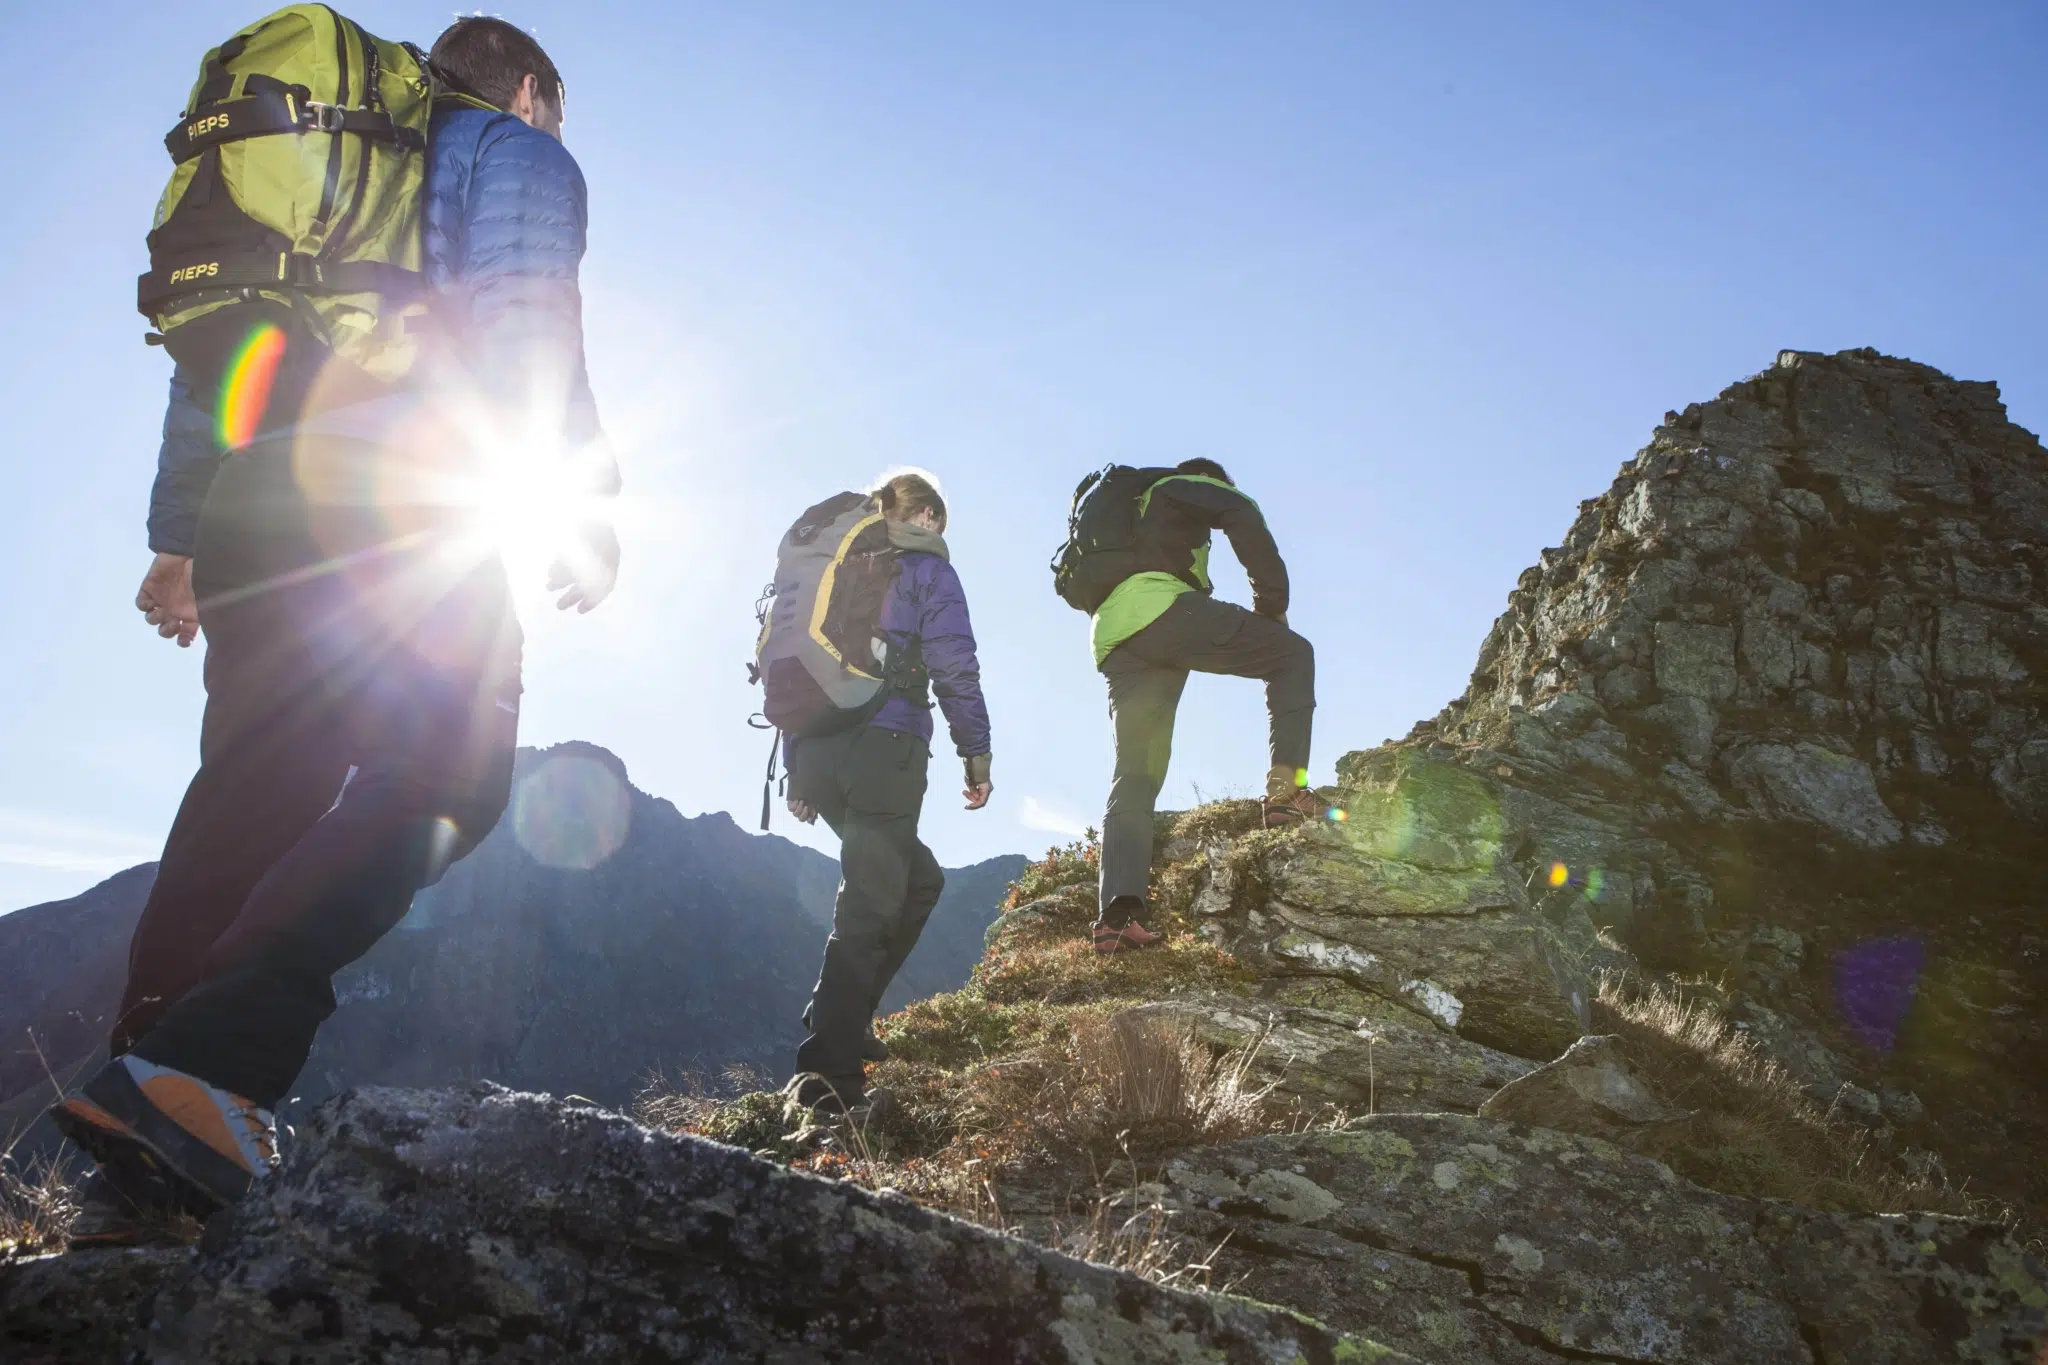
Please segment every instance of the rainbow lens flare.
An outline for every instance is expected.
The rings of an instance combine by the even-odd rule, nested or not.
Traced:
[[[1333,823],[1346,823],[1349,818],[1348,811],[1342,808],[1331,807],[1325,813],[1327,819]]]
[[[219,425],[218,440],[223,449],[234,450],[247,446],[259,431],[287,342],[285,331],[275,324],[265,323],[254,329],[237,349],[225,372],[217,408]]]
[[[1548,874],[1548,882],[1551,887],[1556,888],[1563,887],[1569,880],[1570,874],[1566,863],[1559,861],[1553,863]]]

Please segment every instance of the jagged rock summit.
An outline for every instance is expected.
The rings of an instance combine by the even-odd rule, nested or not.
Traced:
[[[1862,350],[1829,356],[1784,351],[1771,368],[1667,419],[1510,594],[1463,695],[1404,739],[1339,760],[1341,822],[1282,841],[1217,841],[1191,855],[1206,863],[1192,909],[1204,932],[1267,976],[1266,992],[1300,1002],[1306,980],[1334,981],[1364,993],[1337,1008],[1426,1026],[1533,1061],[1549,1061],[1586,1028],[1586,998],[1601,974],[1664,980],[1752,1037],[1823,1106],[1860,1120],[1901,1152],[1995,1197],[2043,1211],[2048,1204],[2048,769],[2048,456],[2037,437],[2008,421],[1996,388]]]

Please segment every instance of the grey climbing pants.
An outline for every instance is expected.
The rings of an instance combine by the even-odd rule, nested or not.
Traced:
[[[1190,671],[1255,678],[1266,682],[1271,766],[1304,769],[1309,761],[1314,700],[1314,654],[1312,644],[1279,622],[1193,591],[1178,598],[1159,618],[1113,650],[1100,667],[1107,680],[1115,747],[1114,773],[1103,824],[1100,895],[1106,923],[1121,923],[1122,913],[1107,909],[1121,898],[1145,899],[1149,883],[1156,802],[1168,768],[1177,707]]]

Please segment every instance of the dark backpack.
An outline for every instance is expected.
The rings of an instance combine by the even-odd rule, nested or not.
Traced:
[[[926,681],[918,658],[878,658],[880,616],[897,570],[898,555],[880,508],[870,496],[845,491],[810,508],[793,524],[778,546],[775,578],[756,605],[761,630],[750,676],[764,687],[763,718],[778,731],[801,736],[829,734],[867,721],[895,691],[923,691]]]
[[[1137,544],[1137,525],[1144,497],[1152,486],[1175,472],[1172,468],[1140,468],[1111,464],[1085,478],[1075,490],[1070,508],[1068,537],[1051,562],[1055,591],[1069,606],[1092,615],[1124,580],[1144,570]]]

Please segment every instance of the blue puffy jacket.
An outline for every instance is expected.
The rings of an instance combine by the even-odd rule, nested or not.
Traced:
[[[457,376],[511,422],[533,412],[561,422],[561,438],[569,450],[587,449],[602,438],[584,359],[578,270],[586,245],[587,197],[581,170],[563,143],[509,114],[467,107],[440,107],[433,114],[423,216],[426,272],[433,298],[435,355],[424,356],[416,372],[444,383]],[[221,454],[211,423],[180,376],[173,376],[148,524],[152,551],[190,555],[200,513]],[[320,414],[304,423],[309,431],[379,441],[422,397],[417,384],[404,393]],[[596,492],[616,492],[616,468],[608,463]]]

